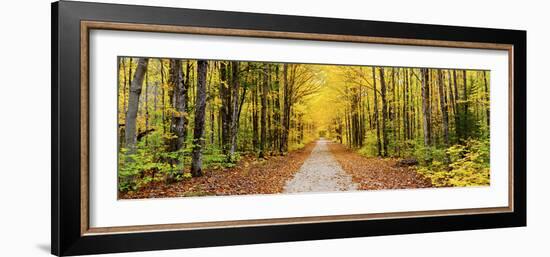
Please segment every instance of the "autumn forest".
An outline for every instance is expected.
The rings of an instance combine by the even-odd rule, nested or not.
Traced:
[[[155,58],[118,57],[118,199],[311,192],[440,187],[489,186],[490,71],[400,67],[361,66]]]

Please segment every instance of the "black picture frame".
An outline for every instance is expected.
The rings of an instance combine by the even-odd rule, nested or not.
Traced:
[[[52,3],[52,79],[51,83],[52,97],[52,109],[51,216],[51,253],[57,255],[74,255],[232,245],[386,235],[495,228],[526,226],[526,31],[448,26],[296,16],[185,9],[174,8],[62,1]],[[199,229],[150,232],[137,232],[91,235],[82,235],[81,230],[81,127],[80,56],[81,20],[130,23],[272,31],[410,39],[492,43],[513,45],[513,165],[513,195],[514,207],[513,212],[383,219],[281,225]]]

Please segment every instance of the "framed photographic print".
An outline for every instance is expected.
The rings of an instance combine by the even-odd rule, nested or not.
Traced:
[[[73,255],[399,234],[522,226],[526,226],[526,31],[230,12],[62,1],[52,4],[52,254]]]

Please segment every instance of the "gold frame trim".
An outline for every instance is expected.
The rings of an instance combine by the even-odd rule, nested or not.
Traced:
[[[130,233],[182,230],[278,225],[370,220],[398,218],[407,218],[437,216],[464,215],[514,212],[514,197],[513,141],[513,45],[488,43],[411,39],[324,34],[289,32],[217,28],[162,25],[87,21],[83,20],[80,24],[80,74],[81,104],[80,123],[81,127],[80,136],[81,149],[80,154],[81,174],[80,191],[81,195],[80,199],[81,207],[80,230],[82,236],[105,234]],[[291,39],[344,42],[369,43],[381,44],[460,48],[504,50],[508,51],[509,61],[509,166],[508,207],[479,208],[421,211],[325,216],[265,219],[222,221],[147,225],[112,227],[89,227],[89,65],[89,33],[91,29],[104,30],[113,30],[172,33],[227,36]]]

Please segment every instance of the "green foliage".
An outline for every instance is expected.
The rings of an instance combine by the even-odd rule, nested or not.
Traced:
[[[119,170],[118,176],[119,180],[119,191],[135,190],[153,181],[156,181],[171,175],[177,179],[184,179],[181,175],[175,175],[184,167],[174,164],[168,160],[174,160],[187,154],[190,150],[186,149],[175,152],[170,152],[166,151],[163,142],[169,135],[164,135],[160,132],[155,131],[138,142],[136,150],[134,154],[129,154],[129,149],[121,148],[118,158]],[[150,173],[152,176],[145,176]]]
[[[234,167],[237,162],[241,159],[240,153],[237,152],[231,156],[224,154],[221,149],[214,145],[205,148],[203,152],[203,166],[207,168],[215,169],[228,168]]]
[[[433,165],[433,162],[445,162],[446,156],[446,150],[444,149],[433,147],[428,147],[418,146],[421,144],[417,144],[414,150],[413,155],[416,157],[420,164],[427,165]]]
[[[489,139],[479,140],[470,139],[463,144],[456,144],[446,149],[444,157],[432,154],[433,160],[419,168],[418,172],[424,175],[430,179],[435,186],[486,186],[490,184],[489,151]]]
[[[372,153],[372,149],[370,148],[373,148],[368,146],[370,145],[366,145],[361,148],[357,150],[358,153],[362,155],[370,157],[375,155]]]
[[[422,139],[418,138],[416,139],[403,140],[400,146],[401,148],[401,156],[397,156],[400,157],[405,157],[410,158],[408,157],[413,157],[417,159],[421,159],[423,158],[418,158],[414,156],[420,156],[419,153],[423,151],[423,149],[419,149],[419,148],[423,148],[423,143]]]
[[[377,156],[376,139],[376,135],[375,137],[376,130],[368,130],[367,133],[369,135],[374,135],[372,136],[367,136],[365,139],[365,143],[362,148],[358,149],[357,152],[362,155],[369,157],[373,157]]]
[[[119,169],[118,177],[119,183],[118,187],[120,191],[134,191],[154,181],[165,181],[169,178],[174,181],[179,181],[189,179],[192,177],[190,173],[185,171],[190,168],[193,145],[188,143],[186,147],[174,152],[167,151],[165,141],[174,137],[169,133],[165,134],[161,132],[153,132],[138,142],[137,148],[135,154],[128,154],[128,149],[122,148],[118,157]],[[235,166],[237,162],[241,157],[239,153],[228,156],[222,153],[221,149],[214,145],[208,145],[203,150],[203,168],[215,170],[216,169],[230,168]],[[152,177],[153,173],[156,176]]]
[[[390,156],[410,158],[418,160],[419,164],[417,171],[421,174],[430,179],[435,186],[485,186],[490,184],[490,179],[489,158],[490,154],[489,139],[488,135],[480,139],[469,139],[462,143],[446,148],[439,146],[425,147],[422,138],[402,141],[398,147],[402,150],[399,156],[397,153],[390,152]],[[356,151],[360,154],[369,157],[377,157],[376,140],[376,136],[371,137],[367,137],[365,145]],[[389,147],[390,151],[393,147]]]
[[[293,151],[303,149],[305,147],[304,143],[300,142],[300,143],[291,144],[289,147],[289,151]]]

